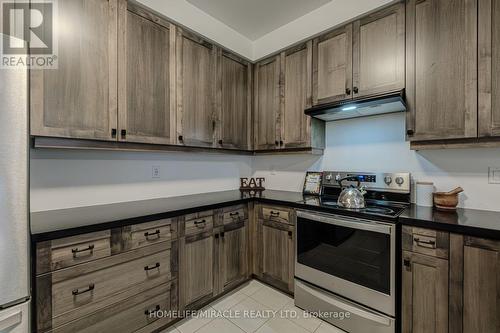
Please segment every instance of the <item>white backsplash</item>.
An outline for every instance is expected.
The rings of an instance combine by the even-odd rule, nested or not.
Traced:
[[[409,143],[405,141],[405,119],[403,113],[360,118],[327,123],[327,146],[323,157],[299,155],[281,156],[260,156],[253,160],[254,176],[266,177],[266,188],[296,191],[300,191],[303,185],[304,173],[308,170],[328,170],[378,172],[411,172],[415,181],[433,181],[438,191],[446,191],[461,185],[466,191],[460,195],[460,206],[465,207],[500,211],[500,184],[488,184],[488,167],[500,167],[500,149],[455,149],[414,152],[409,149]]]

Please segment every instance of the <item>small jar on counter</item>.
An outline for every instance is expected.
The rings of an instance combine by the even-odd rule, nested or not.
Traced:
[[[433,182],[429,182],[417,181],[416,184],[416,204],[420,206],[432,207],[433,205],[433,193],[435,189]]]

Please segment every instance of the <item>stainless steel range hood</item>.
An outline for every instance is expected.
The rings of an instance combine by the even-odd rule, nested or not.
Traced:
[[[304,111],[306,115],[326,121],[333,121],[352,118],[364,117],[381,114],[400,112],[406,111],[406,104],[404,100],[404,90],[403,90],[392,93],[365,97],[345,101],[334,102],[313,107]]]

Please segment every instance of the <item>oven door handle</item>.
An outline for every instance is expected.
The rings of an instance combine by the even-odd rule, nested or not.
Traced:
[[[301,288],[305,290],[308,293],[317,298],[338,308],[355,315],[368,320],[387,326],[391,326],[391,320],[385,316],[381,316],[368,310],[363,309],[344,302],[341,302],[308,286],[295,280],[295,283],[299,283]]]
[[[315,214],[303,211],[297,211],[297,217],[328,224],[360,230],[364,230],[391,235],[393,226],[386,224],[382,224],[374,221],[370,221],[356,218],[349,218],[349,219],[335,215],[328,215],[330,216]]]

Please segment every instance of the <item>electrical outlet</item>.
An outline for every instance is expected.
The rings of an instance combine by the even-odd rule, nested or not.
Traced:
[[[160,178],[160,167],[158,166],[153,166],[152,169],[152,177],[153,179],[157,179]]]
[[[500,184],[500,167],[489,167],[488,176],[488,183],[491,184]]]

